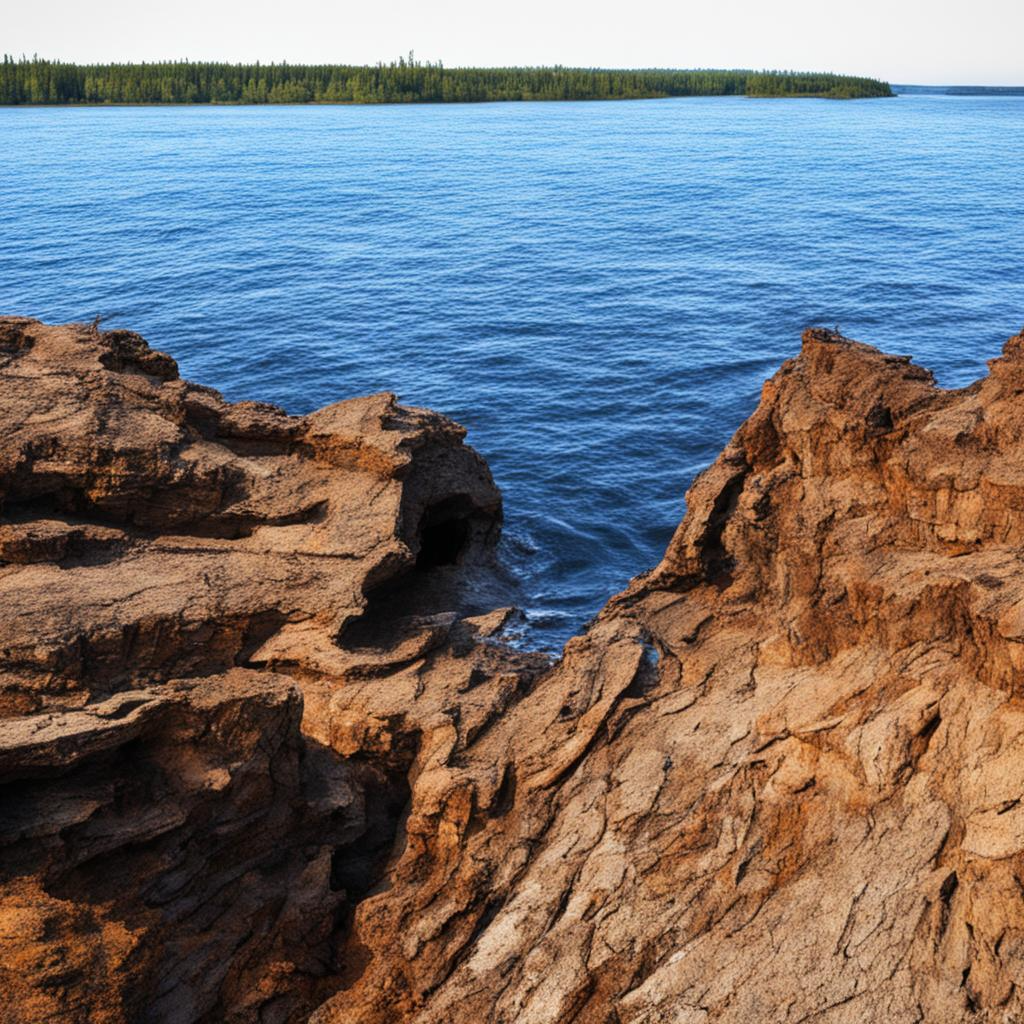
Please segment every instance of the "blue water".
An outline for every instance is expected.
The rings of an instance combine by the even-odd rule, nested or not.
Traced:
[[[506,498],[505,558],[520,575],[535,642],[554,646],[575,630],[634,574],[656,563],[683,510],[683,491],[754,407],[762,380],[798,348],[801,327],[819,322],[917,359],[948,385],[966,384],[1024,322],[1024,98],[920,96],[852,103],[731,99],[370,107],[0,109],[0,310],[58,321],[106,315],[176,356],[186,376],[220,388],[230,399],[267,399],[299,413],[339,398],[383,389],[449,414],[469,427],[471,442],[487,456]]]

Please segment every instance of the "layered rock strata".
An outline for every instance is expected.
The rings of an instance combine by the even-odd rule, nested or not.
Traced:
[[[613,600],[555,664],[500,642],[507,586],[492,558],[502,507],[488,471],[450,421],[379,396],[344,402],[299,419],[180,381],[174,362],[129,333],[1,320],[0,555],[0,960],[6,1021],[311,1021],[317,1024],[830,1022],[1005,1022],[1024,1019],[1024,571],[1024,335],[1011,339],[985,379],[962,391],[939,390],[925,369],[823,330],[806,331],[801,353],[766,384],[758,409],[687,495],[687,512],[660,565]]]

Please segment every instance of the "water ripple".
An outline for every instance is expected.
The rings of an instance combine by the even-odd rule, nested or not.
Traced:
[[[683,510],[684,489],[754,407],[763,378],[796,351],[802,326],[819,321],[916,358],[951,386],[974,379],[1024,317],[1024,97],[903,96],[893,101],[857,103],[697,99],[634,102],[397,107],[0,109],[0,310],[58,321],[107,314],[175,354],[187,376],[219,388],[231,399],[260,397],[300,413],[341,397],[385,389],[460,419],[495,471],[508,505],[505,558],[523,580],[535,643],[559,644],[634,574],[656,562]]]

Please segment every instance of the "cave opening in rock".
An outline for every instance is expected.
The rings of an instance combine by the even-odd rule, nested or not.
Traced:
[[[422,515],[418,531],[420,544],[415,567],[422,570],[458,564],[467,548],[471,537],[470,517],[473,509],[467,498],[453,497],[428,508]]]
[[[377,648],[393,644],[401,620],[424,619],[444,613],[477,614],[515,602],[507,578],[499,571],[493,551],[500,531],[500,508],[482,508],[468,495],[459,492],[427,506],[405,512],[406,524],[415,524],[415,534],[407,526],[406,540],[416,559],[399,567],[397,572],[365,589],[367,604],[362,614],[346,623],[338,634],[338,643],[346,650]]]

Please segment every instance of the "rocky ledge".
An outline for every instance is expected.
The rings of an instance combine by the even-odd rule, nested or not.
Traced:
[[[453,422],[381,395],[339,403],[301,419],[179,380],[175,363],[132,333],[0,319],[0,595],[0,985],[6,1022],[142,1022],[628,1024],[728,1022],[1004,1022],[1024,1019],[1024,338],[1012,338],[984,381],[958,391],[939,390],[926,370],[821,329],[805,332],[802,351],[766,384],[759,408],[687,496],[688,510],[661,564],[613,600],[555,664],[501,642],[509,587],[494,559],[502,506],[489,472]]]

